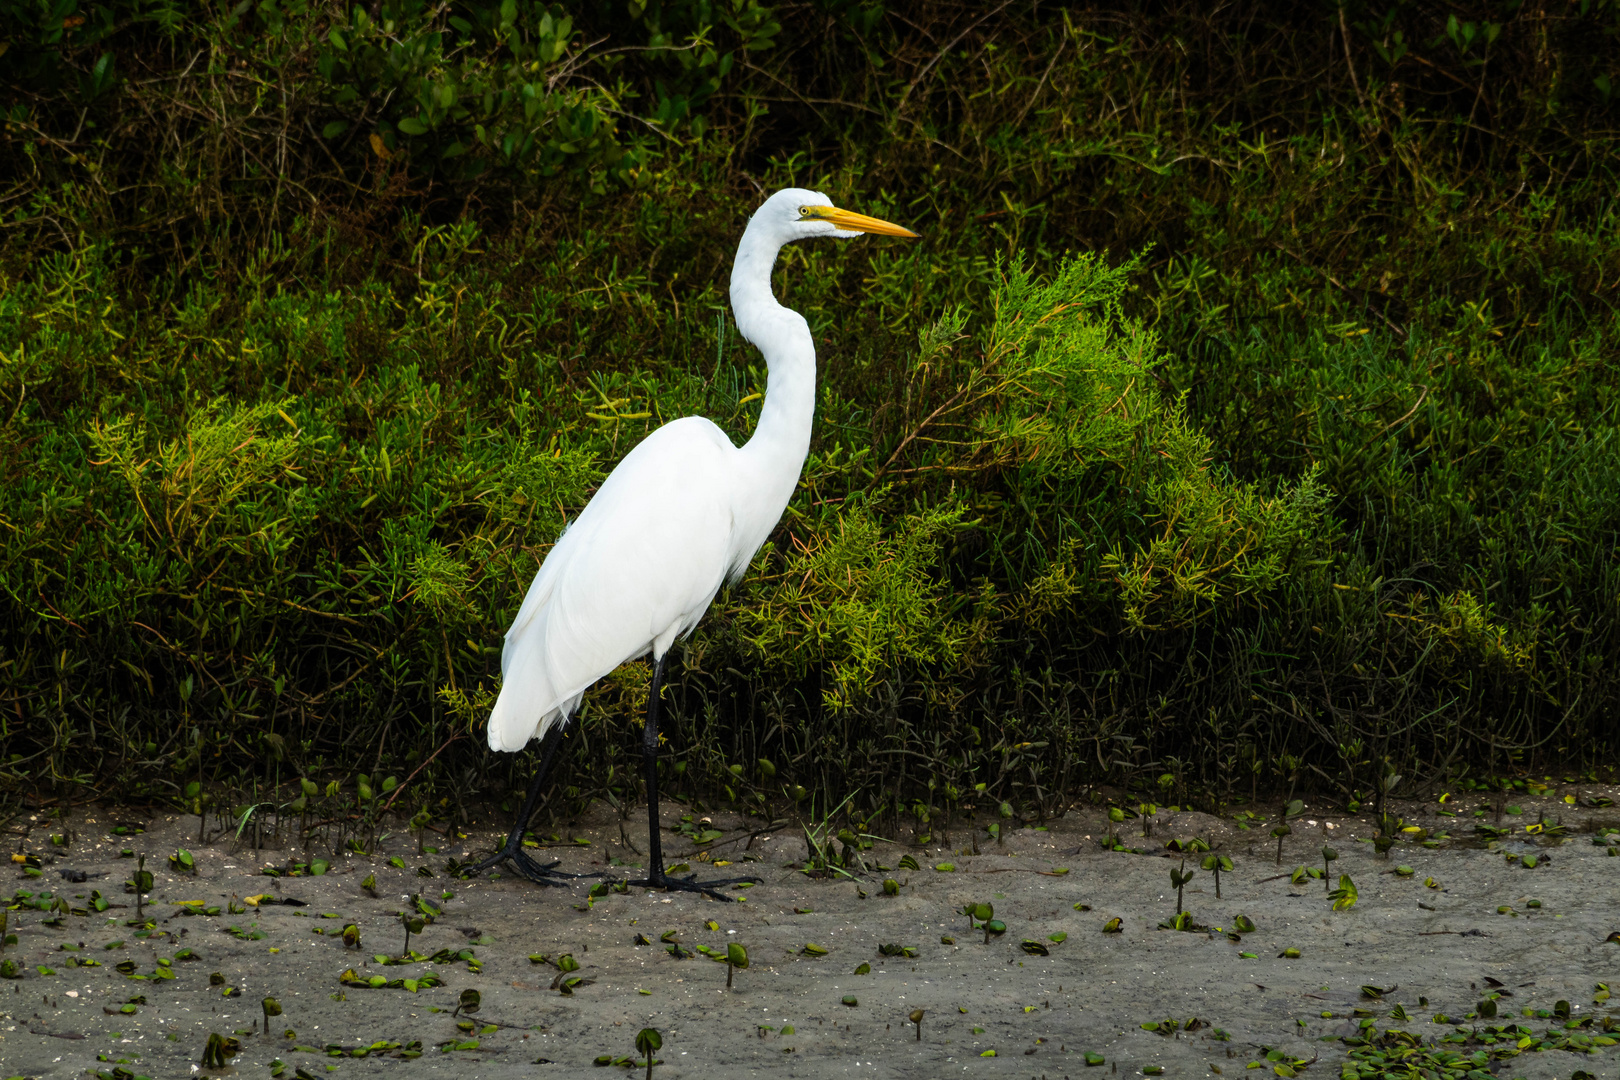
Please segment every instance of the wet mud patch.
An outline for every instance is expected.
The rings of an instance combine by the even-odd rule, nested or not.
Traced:
[[[950,846],[874,845],[865,875],[815,880],[793,868],[808,852],[797,827],[729,843],[760,825],[716,814],[704,846],[671,832],[664,843],[703,877],[754,871],[765,879],[730,903],[614,887],[635,873],[646,832],[605,811],[541,851],[584,878],[568,888],[540,888],[518,879],[455,880],[444,868],[492,847],[493,835],[477,834],[429,856],[399,836],[367,855],[196,845],[197,821],[82,808],[65,825],[38,815],[20,845],[0,975],[0,1076],[575,1076],[601,1062],[606,1075],[645,1074],[637,1033],[659,1031],[654,1077],[1224,1076],[1339,1077],[1426,1076],[1438,1080],[1616,1078],[1620,1013],[1607,988],[1620,985],[1620,907],[1615,903],[1620,835],[1589,812],[1547,799],[1504,817],[1472,807],[1405,806],[1402,838],[1379,855],[1372,820],[1299,808],[1278,864],[1268,822],[1160,812],[1146,823],[1087,810],[997,841],[963,827]],[[141,853],[152,880],[138,912],[132,882]],[[1217,891],[1207,857],[1228,859]],[[78,835],[65,849],[47,838],[67,827]]]

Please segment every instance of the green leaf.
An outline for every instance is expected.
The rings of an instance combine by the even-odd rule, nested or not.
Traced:
[[[426,134],[430,129],[427,124],[413,117],[406,117],[399,120],[396,125],[398,129],[408,135],[419,136]]]

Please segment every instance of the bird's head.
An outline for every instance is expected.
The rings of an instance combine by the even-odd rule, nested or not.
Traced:
[[[776,192],[755,212],[749,228],[764,227],[781,243],[817,236],[850,237],[866,233],[913,238],[919,236],[915,232],[889,222],[836,207],[825,194],[805,189],[789,188]]]

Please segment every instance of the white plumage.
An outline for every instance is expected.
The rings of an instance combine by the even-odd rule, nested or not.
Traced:
[[[740,528],[732,495],[742,454],[712,422],[691,416],[660,427],[627,455],[545,559],[506,638],[502,661],[503,685],[489,722],[489,744],[493,750],[516,751],[573,712],[587,687],[622,663],[654,651],[658,656],[694,628],[729,573],[745,568],[763,537],[748,545],[744,537],[759,531]]]
[[[741,449],[705,417],[685,417],[659,427],[628,453],[546,556],[507,635],[502,660],[503,684],[488,725],[489,746],[496,751],[515,751],[569,717],[590,685],[626,661],[651,653],[656,659],[694,629],[723,583],[741,577],[787,506],[807,454],[814,412],[816,360],[813,340],[803,317],[777,303],[770,289],[770,273],[782,244],[810,236],[852,236],[867,232],[914,236],[898,226],[833,208],[824,194],[788,188],[769,198],[751,219],[738,248],[729,290],[738,331],[763,353],[770,375],[756,433]]]

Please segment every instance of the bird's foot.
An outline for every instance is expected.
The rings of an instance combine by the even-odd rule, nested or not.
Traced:
[[[734,902],[737,898],[725,895],[717,891],[720,887],[745,883],[754,884],[760,883],[763,879],[756,876],[745,876],[700,882],[696,880],[696,873],[680,879],[659,871],[645,879],[629,881],[628,885],[658,890],[691,892],[704,894],[723,902]]]
[[[555,887],[565,887],[570,881],[599,875],[580,875],[553,870],[560,861],[540,864],[523,850],[519,840],[510,840],[492,856],[474,865],[456,868],[456,876],[463,878],[477,876],[505,862],[514,874],[536,884]]]

